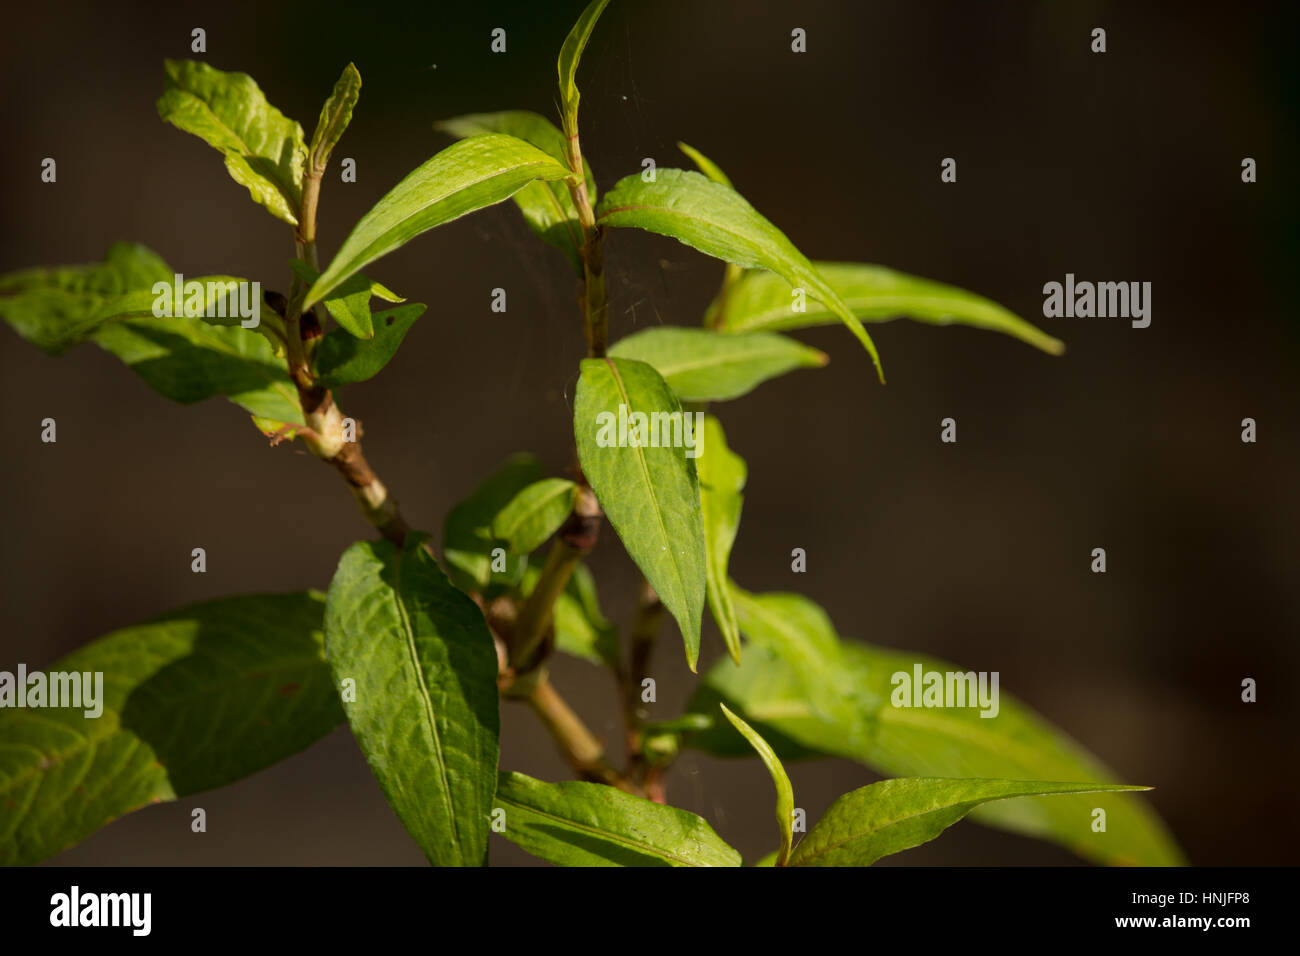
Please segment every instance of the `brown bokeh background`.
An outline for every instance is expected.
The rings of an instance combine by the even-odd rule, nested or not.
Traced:
[[[751,590],[798,589],[824,605],[842,633],[1001,672],[1002,685],[1074,735],[1128,780],[1156,786],[1150,797],[1196,864],[1295,863],[1300,831],[1296,813],[1298,471],[1294,63],[1295,16],[1281,5],[793,1],[615,2],[596,32],[581,71],[584,145],[603,189],[653,156],[659,166],[688,165],[673,144],[681,138],[717,160],[747,197],[813,258],[876,262],[961,285],[995,298],[1069,343],[1062,359],[994,334],[897,322],[873,328],[890,381],[881,388],[853,338],[837,327],[799,334],[834,358],[825,370],[792,374],[718,410],[751,475],[732,574]],[[332,3],[35,6],[5,14],[0,269],[96,260],[113,239],[141,240],[186,274],[228,271],[283,289],[292,237],[228,179],[214,151],[156,119],[164,57],[188,57],[191,28],[205,28],[210,64],[253,73],[274,104],[310,128],[342,65],[354,59],[365,81],[359,110],[336,155],[357,159],[357,184],[327,179],[321,210],[322,257],[328,259],[360,214],[444,143],[432,121],[480,109],[527,108],[553,115],[556,50],[582,3],[494,2],[348,7]],[[91,638],[186,603],[244,592],[326,588],[340,552],[368,531],[336,476],[295,447],[269,448],[234,405],[174,406],[93,345],[50,359],[2,328],[0,334],[1,501],[0,667],[42,666]],[[344,409],[365,422],[367,453],[415,525],[438,533],[445,512],[511,451],[532,449],[556,475],[569,463],[571,401],[582,344],[570,273],[506,204],[422,236],[369,271],[429,309],[383,376],[342,394]],[[306,752],[224,790],[128,816],[56,859],[67,864],[416,864],[423,859],[385,803],[346,728]],[[667,239],[620,231],[608,240],[615,337],[659,323],[696,325],[720,278],[721,265]],[[670,799],[705,816],[751,860],[772,846],[771,788],[761,765],[686,755],[670,779]],[[1040,319],[1043,282],[1079,279],[1152,281],[1153,324],[1143,331],[1115,319]],[[1072,863],[1065,850],[966,823],[896,863]],[[530,713],[504,705],[502,766],[557,780],[567,771]],[[614,690],[594,667],[561,659],[553,676],[596,730],[618,741]],[[791,766],[799,802],[815,820],[837,794],[875,779],[864,767],[832,760]],[[593,558],[607,614],[626,626],[638,579],[608,527]],[[675,715],[693,687],[675,630],[665,626],[656,665],[659,718]],[[536,862],[495,840],[495,863]],[[957,157],[959,183],[940,184],[939,160]],[[959,444],[938,442],[942,417],[958,419]],[[1107,548],[1109,573],[1089,573],[1091,548]],[[1092,27],[1108,29],[1108,53],[1087,51]],[[209,833],[189,832],[191,807],[206,807]],[[1240,680],[1259,680],[1259,703],[1240,703]],[[1258,160],[1259,183],[1240,182],[1241,157]],[[39,422],[56,417],[59,443],[41,444]],[[489,32],[507,28],[508,53],[489,53]],[[57,185],[38,181],[44,156],[58,160]],[[192,547],[207,548],[208,573],[190,573]],[[509,312],[489,311],[492,288],[508,289]],[[1258,444],[1239,441],[1244,416],[1259,422]],[[793,576],[788,555],[807,548],[808,573]],[[794,26],[807,29],[808,53],[789,52]],[[709,622],[705,659],[721,653]]]

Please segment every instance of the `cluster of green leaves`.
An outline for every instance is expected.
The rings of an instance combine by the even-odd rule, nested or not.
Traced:
[[[312,372],[327,389],[364,381],[386,366],[424,308],[415,303],[372,314],[370,300],[405,301],[360,272],[429,230],[510,198],[534,232],[583,274],[584,230],[575,194],[584,188],[598,227],[642,229],[675,239],[727,264],[726,278],[701,327],[641,329],[580,364],[574,404],[574,437],[582,472],[619,538],[679,626],[691,670],[697,667],[706,605],[729,652],[707,669],[685,715],[644,729],[646,746],[668,756],[687,746],[720,756],[759,755],[776,782],[779,848],[760,864],[862,865],[931,839],[969,813],[989,824],[1050,839],[1100,862],[1178,863],[1178,851],[1155,816],[1079,747],[1017,702],[1004,698],[998,718],[980,721],[972,711],[905,711],[889,707],[888,676],[918,658],[840,639],[823,611],[799,595],[749,595],[731,580],[727,565],[739,531],[747,467],[704,404],[734,400],[787,371],[823,367],[828,356],[782,334],[823,323],[843,323],[881,368],[865,324],[901,317],[1001,331],[1055,355],[1062,344],[996,304],[969,292],[870,265],[813,262],[742,197],[715,162],[682,144],[699,171],[669,169],[623,178],[604,195],[577,152],[579,58],[608,0],[594,0],[567,37],[558,60],[561,127],[524,110],[473,114],[437,124],[457,140],[410,173],[361,218],[322,272],[297,259],[288,264],[297,308],[321,305],[336,324],[312,352]],[[546,783],[499,769],[498,653],[479,605],[498,596],[526,600],[543,574],[534,552],[565,524],[582,489],[575,481],[546,475],[535,457],[516,454],[446,515],[439,565],[426,536],[355,544],[343,554],[328,592],[217,600],[103,637],[50,668],[105,673],[108,699],[99,720],[68,710],[0,711],[0,863],[28,863],[48,857],[132,809],[228,783],[282,759],[347,721],[390,804],[427,857],[438,865],[482,865],[498,815],[502,835],[536,856],[563,865],[736,866],[742,859],[700,816],[593,782]],[[284,361],[286,325],[269,298],[258,330],[203,315],[158,317],[152,308],[154,283],[172,281],[172,269],[142,246],[118,245],[96,266],[30,270],[0,278],[0,315],[24,338],[53,355],[87,339],[118,356],[162,395],[184,403],[222,395],[249,411],[262,430],[292,435],[304,416]],[[274,216],[299,230],[309,224],[310,197],[358,102],[361,76],[350,64],[322,109],[313,138],[269,103],[252,78],[192,62],[168,62],[160,116],[218,149],[232,178]],[[793,792],[781,760],[845,757],[900,776],[847,793],[795,846]],[[580,563],[553,607],[553,647],[615,672],[622,669],[617,631],[601,612],[592,574]],[[596,440],[596,421],[620,408],[652,415],[701,412],[696,459],[680,447],[609,446]],[[1088,832],[1089,809],[1100,804],[1109,812],[1106,834]]]

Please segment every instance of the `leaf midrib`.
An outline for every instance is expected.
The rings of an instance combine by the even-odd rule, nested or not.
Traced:
[[[565,828],[575,830],[590,835],[605,838],[608,842],[645,853],[651,856],[673,861],[685,866],[697,867],[701,865],[670,851],[645,843],[640,842],[616,832],[581,823],[553,812],[504,796],[498,791],[497,800],[561,825]]]
[[[855,840],[868,838],[913,819],[969,805],[968,814],[975,806],[1006,797],[994,797],[987,800],[972,801],[925,809],[903,816],[892,818],[882,826],[852,833],[842,840],[819,845],[818,849],[800,857],[797,862],[792,860],[789,865],[803,865],[803,861],[814,859],[824,854],[840,848]],[[1013,796],[1032,796],[1037,794],[1027,793]]]
[[[815,360],[812,354],[803,351],[791,344],[769,343],[756,343],[748,351],[723,354],[706,355],[697,359],[684,359],[673,365],[662,363],[652,363],[666,380],[669,376],[732,365],[743,366],[747,363],[767,359],[786,359],[797,364],[813,364]]]
[[[415,636],[402,596],[402,574],[404,555],[402,551],[396,549],[394,559],[394,580],[393,597],[417,682],[435,752],[437,766],[442,783],[441,801],[446,808],[447,820],[451,822],[451,838],[456,847],[458,857],[463,860],[464,853],[451,799],[451,786],[448,778],[441,739],[438,730],[432,702],[415,642]]]
[[[879,361],[868,335],[855,315],[841,302],[842,311],[833,305],[840,298],[827,282],[819,278],[814,268],[782,232],[750,207],[755,217],[789,246],[791,251],[781,250],[786,262],[794,264],[790,271],[815,292],[819,301],[825,305],[828,297],[831,301],[831,309],[868,350],[877,365]],[[747,247],[759,251],[759,260],[779,261],[769,256],[761,247],[718,220],[712,220],[661,206],[628,205],[610,208],[597,218],[598,222],[616,213],[626,211],[650,211],[706,224],[739,240]]]
[[[654,484],[650,476],[644,450],[638,445],[632,445],[645,482],[659,529],[670,559],[678,590],[684,600],[688,597],[685,581],[663,519],[662,509],[656,493]],[[610,370],[623,402],[632,410],[632,403],[613,360],[605,356],[603,360]]]
[[[20,713],[16,716],[46,720],[69,732],[77,735],[78,741],[66,750],[50,753],[28,744],[14,745],[36,750],[43,757],[52,760],[51,766],[43,767],[37,764],[27,770],[0,783],[0,796],[9,792],[14,786],[38,775],[82,752],[102,745],[123,734],[140,740],[138,733],[120,723],[122,709],[111,710],[118,718],[119,724],[109,732],[97,736],[86,733],[46,715],[34,713]],[[239,675],[235,680],[227,682],[216,688],[205,685],[203,689],[193,694],[187,694],[185,699],[192,699],[196,697],[220,695],[231,688],[240,686],[240,682],[261,676],[265,673],[293,669],[301,665],[302,661],[282,662],[266,668],[259,668],[257,672]],[[180,698],[158,698],[168,704]],[[135,686],[142,686],[157,670]],[[313,657],[312,661],[319,663],[322,659]]]
[[[247,162],[247,157],[271,160],[273,169],[279,173],[283,172],[276,158],[258,153],[244,136],[219,117],[199,94],[188,88],[177,83],[175,88],[194,100],[218,127],[228,132],[239,144],[242,158],[252,174],[261,178],[268,179],[289,205],[291,212],[299,198],[286,191],[284,182],[279,180],[278,176],[274,178],[264,176],[261,172],[252,168]],[[302,185],[290,182],[294,187],[300,189]],[[291,144],[296,152],[297,144]],[[267,109],[272,108],[266,102]]]
[[[575,487],[570,481],[539,498],[534,506],[522,512],[517,519],[508,528],[503,526],[501,536],[509,540],[513,539],[523,524],[532,519],[546,508],[555,498],[574,495]]]
[[[378,237],[348,260],[348,264],[355,263],[368,255],[391,234],[412,219],[459,194],[490,181],[527,168],[553,166],[567,174],[569,173],[556,162],[548,157],[544,160],[531,160],[500,168],[477,179],[465,183],[423,204],[391,225],[383,229]],[[530,182],[536,181],[549,182],[555,180],[550,179],[544,180],[536,176],[520,184],[518,188],[498,202],[511,197]],[[337,287],[337,281],[330,291]]]
[[[1016,766],[1027,771],[1041,761],[1041,755],[1032,747],[987,731],[982,731],[964,721],[945,721],[941,716],[917,712],[911,708],[898,708],[882,703],[875,715],[876,719],[904,726],[921,727],[967,743],[999,756],[1008,756],[1011,750]],[[1080,764],[1080,769],[1093,773],[1092,769]],[[1077,761],[1076,756],[1067,754],[1071,758]]]
[[[1082,789],[1078,790],[1038,790],[1007,794],[969,800],[923,809],[905,815],[892,818],[883,825],[853,833],[841,840],[820,845],[815,851],[811,851],[799,860],[814,859],[833,850],[841,848],[852,841],[870,837],[911,820],[950,810],[965,808],[965,812],[954,823],[958,822],[979,806],[1005,799],[1059,795],[1069,796],[1093,792],[1107,792],[1107,785],[1100,785],[1099,790]],[[790,865],[803,865],[798,863],[791,861]]]
[[[913,303],[933,308],[945,308],[952,300],[946,297],[924,296],[897,293],[885,295],[840,296],[842,300],[851,311],[880,308],[904,308]],[[784,319],[788,313],[782,308],[774,308],[754,312],[744,319],[728,327],[738,332],[765,328]],[[988,321],[1009,318],[993,307],[980,303],[969,303],[972,307],[970,311],[983,313]],[[829,320],[828,324],[840,320],[833,310],[817,299]],[[818,313],[812,313],[804,317],[810,324],[817,320]],[[959,312],[952,308],[951,313],[955,317]],[[901,313],[897,318],[906,318],[906,314]],[[724,317],[728,310],[724,307]]]

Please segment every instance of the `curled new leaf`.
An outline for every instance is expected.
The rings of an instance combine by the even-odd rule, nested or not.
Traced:
[[[182,130],[194,134],[222,152],[230,176],[248,189],[252,198],[278,218],[297,226],[306,153],[302,128],[269,103],[255,81],[246,74],[221,72],[199,61],[165,61],[166,88],[157,105],[161,118]]]
[[[769,744],[748,724],[721,703],[720,708],[726,717],[754,748],[773,779],[777,794],[776,813],[780,835],[780,844],[775,861],[775,866],[784,866],[790,857],[792,844],[794,807],[792,785],[779,759]]]
[[[571,136],[576,130],[576,119],[580,97],[575,78],[581,56],[599,18],[610,0],[592,0],[584,10],[563,43],[557,62],[562,113],[566,130]]]
[[[359,98],[361,86],[361,76],[354,64],[350,63],[344,69],[329,98],[322,107],[309,149],[309,161],[313,174],[319,177],[326,167],[330,154],[341,138],[351,120],[353,110]]]
[[[507,199],[530,182],[562,179],[569,171],[545,153],[521,139],[501,134],[487,134],[456,142],[413,171],[361,218],[335,257],[308,292],[303,305],[304,310],[321,301],[366,265],[398,248],[420,234],[459,217]]]

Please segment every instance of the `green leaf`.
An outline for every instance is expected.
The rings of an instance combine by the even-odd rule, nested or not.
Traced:
[[[323,300],[324,307],[345,331],[360,339],[370,339],[375,335],[372,315],[369,304],[371,298],[376,297],[389,302],[401,302],[406,300],[380,283],[368,279],[357,273],[337,286],[335,290]],[[307,264],[299,260],[290,260],[291,271],[308,287],[318,279],[319,274]]]
[[[309,290],[303,308],[308,309],[370,263],[391,252],[422,233],[467,214],[508,199],[531,181],[563,179],[569,171],[536,147],[517,138],[500,134],[489,134],[455,142],[413,171],[361,218],[327,269]]]
[[[271,441],[272,447],[283,441],[293,441],[305,429],[305,425],[289,423],[259,416],[252,416],[251,421],[255,428]]]
[[[819,262],[814,265],[847,306],[862,321],[882,322],[904,317],[936,325],[959,324],[1005,333],[1055,356],[1064,352],[1064,344],[992,301],[961,289],[870,264]],[[810,302],[805,312],[794,312],[791,283],[774,273],[756,271],[747,273],[710,307],[705,322],[723,332],[741,332],[789,330],[837,322],[838,318],[831,310]]]
[[[117,242],[109,248],[104,261],[90,265],[27,269],[0,277],[0,315],[23,338],[49,354],[58,355],[84,340],[101,321],[104,308],[127,292],[139,289],[149,290],[158,281],[173,281],[173,271],[161,258],[143,245]]]
[[[237,326],[215,326],[194,318],[178,318],[136,314],[100,325],[91,335],[92,340],[132,368],[150,387],[167,398],[186,404],[221,395],[258,417],[299,425],[304,421],[297,393],[282,361],[278,360],[271,344],[258,332]]]
[[[736,191],[699,173],[672,169],[659,169],[654,183],[645,183],[637,173],[624,178],[598,203],[597,222],[606,226],[634,227],[668,236],[709,255],[740,266],[766,269],[784,276],[792,285],[805,289],[809,298],[817,299],[831,309],[867,349],[883,381],[878,353],[865,329],[832,288],[787,237],[760,214]]]
[[[86,718],[86,707],[0,708],[0,865],[32,864],[72,846],[112,820],[141,807],[221,786],[263,769],[312,744],[342,722],[343,716],[322,653],[323,594],[311,593],[239,597],[202,603],[108,634],[50,665],[44,673],[102,673],[101,715]]]
[[[493,571],[492,551],[498,547],[508,551],[508,543],[492,535],[492,524],[499,512],[524,488],[542,479],[542,469],[536,458],[526,454],[516,454],[509,459],[467,498],[456,505],[448,514],[444,523],[442,550],[453,581],[463,590],[483,592],[492,584],[512,586],[520,581],[526,565],[526,555],[507,553],[506,571]]]
[[[859,759],[862,750],[844,745],[841,729],[847,726],[852,733],[860,728],[854,723],[839,724],[824,717],[809,702],[809,692],[789,664],[768,648],[751,644],[745,647],[741,661],[719,660],[709,669],[689,700],[687,717],[697,720],[700,726],[686,728],[684,744],[717,757],[751,757],[753,752],[744,739],[725,721],[715,717],[721,702],[743,714],[764,736],[783,761],[788,762],[831,756]]]
[[[511,550],[518,554],[526,554],[532,551],[559,529],[571,512],[577,492],[577,484],[566,479],[548,478],[525,487],[509,501],[493,520],[492,533],[497,538],[507,541]]]
[[[343,693],[346,681],[354,681],[355,700],[344,694],[344,709],[354,734],[391,806],[430,861],[439,866],[484,865],[498,758],[497,658],[494,643],[480,610],[468,596],[453,587],[425,547],[422,535],[410,534],[401,550],[388,541],[356,543],[343,555],[329,591],[325,615],[325,650],[337,686]]]
[[[273,356],[282,356],[284,351],[284,329],[282,319],[264,300],[258,283],[230,275],[207,275],[186,279],[175,274],[165,279],[159,279],[149,287],[139,287],[105,300],[94,315],[79,326],[79,339],[93,339],[105,326],[116,322],[157,319],[163,322],[201,323],[225,328],[241,326],[244,321],[256,318],[257,324],[250,328],[266,338]],[[255,315],[241,315],[245,300],[251,296],[257,300],[248,303]],[[177,279],[183,280],[180,294],[176,294]]]
[[[696,417],[683,413],[676,397],[651,365],[627,359],[583,359],[575,397],[574,430],[580,464],[608,519],[631,556],[680,626],[691,671],[697,666],[705,586],[704,534],[695,461],[685,453],[698,449]],[[618,436],[621,407],[634,427],[636,415],[644,417],[650,429],[629,428],[626,435]],[[639,447],[638,439],[652,441],[661,438],[660,447]],[[674,435],[670,426],[675,421],[678,427]]]
[[[722,425],[713,415],[704,418],[703,447],[707,452],[699,458],[700,502],[705,538],[706,596],[711,613],[723,637],[729,654],[739,664],[741,654],[739,624],[728,584],[728,561],[738,530],[743,500],[741,492],[747,479],[747,464],[728,447]]]
[[[892,706],[893,675],[915,670],[965,673],[967,669],[922,655],[839,640],[821,608],[797,595],[749,595],[732,585],[743,633],[758,645],[747,647],[739,666],[723,660],[708,671],[688,710],[693,714],[712,714],[720,699],[752,720],[787,761],[822,754],[849,758],[890,776],[940,776],[1029,780],[1058,779],[1110,784],[1116,776],[1065,734],[1000,688],[998,716],[987,719],[977,708],[905,708]],[[1184,858],[1160,820],[1145,802],[1119,793],[1101,798],[1015,799],[976,809],[976,821],[1059,843],[1085,858],[1110,865],[1180,865]],[[736,755],[738,740],[715,729],[689,737],[688,745],[720,755]],[[1096,806],[1107,810],[1107,832],[1095,833],[1079,827]]]
[[[316,352],[316,365],[320,385],[330,389],[370,379],[386,366],[401,345],[408,331],[425,310],[425,305],[416,303],[377,313],[372,317],[377,330],[373,338],[361,339],[344,329],[334,329],[322,338]]]
[[[576,119],[580,98],[580,94],[575,81],[577,68],[586,45],[599,18],[610,0],[592,0],[584,10],[563,43],[557,62],[562,114],[564,118],[566,131],[576,132]]]
[[[724,705],[719,705],[725,716],[755,749],[771,776],[777,792],[776,815],[780,836],[780,844],[774,866],[785,866],[791,853],[794,812],[792,785],[778,757],[761,735]]]
[[[733,184],[727,175],[711,160],[699,151],[680,140],[677,144],[680,150],[696,165],[700,172],[712,181],[733,189]]]
[[[353,63],[349,63],[344,69],[329,98],[322,107],[309,149],[309,163],[318,178],[326,167],[331,153],[350,123],[353,111],[358,100],[362,83],[359,72]]]
[[[577,210],[566,181],[532,182],[513,195],[512,200],[521,211],[529,228],[544,241],[563,252],[577,275],[583,275],[581,255],[583,235]],[[458,138],[494,133],[509,134],[530,143],[567,166],[566,146],[563,132],[542,115],[529,111],[516,110],[464,115],[435,124],[435,128]],[[589,199],[593,204],[597,200],[596,184],[589,166],[584,158],[584,171]]]
[[[579,782],[545,783],[522,774],[502,772],[499,778],[495,804],[505,811],[505,827],[501,835],[533,855],[562,866],[611,866],[732,867],[741,865],[740,854],[721,839],[706,821],[692,813],[634,796],[602,784]]]
[[[606,619],[600,608],[591,572],[580,562],[574,570],[565,589],[560,593],[553,607],[552,621],[556,650],[585,660],[597,666],[618,669],[620,653],[617,629]],[[532,562],[526,570],[521,586],[521,593],[525,597],[531,593],[541,575],[541,566]]]
[[[306,151],[302,128],[270,104],[252,78],[243,73],[224,73],[201,62],[166,60],[166,88],[157,105],[160,117],[183,131],[196,135],[223,154],[228,171],[234,180],[249,189],[251,197],[278,218],[297,226]]]
[[[982,804],[1015,797],[1150,789],[1132,786],[990,779],[917,778],[890,779],[859,788],[838,798],[798,846],[788,862],[792,866],[869,866],[880,858],[928,842]],[[1084,816],[1077,822],[1080,830],[1087,831],[1092,816]]]
[[[819,724],[830,723],[836,728],[833,735],[838,753],[853,752],[866,745],[871,730],[859,721],[865,707],[875,703],[875,698],[865,694],[856,686],[843,661],[841,645],[830,620],[818,605],[796,594],[772,593],[754,596],[731,582],[728,589],[737,611],[741,632],[755,644],[771,651],[790,663],[795,673],[801,699],[814,720],[813,728],[782,724],[782,729],[810,746],[825,746],[828,742]]]
[[[821,367],[828,361],[825,354],[786,337],[769,333],[756,333],[749,335],[722,335],[703,329],[664,326],[640,331],[619,341],[609,351],[610,356],[640,360],[654,366],[682,401],[716,401],[732,399],[746,394],[765,381],[800,367]]]
[[[677,145],[681,151],[691,159],[700,172],[715,182],[734,189],[733,183],[717,164],[692,147],[679,141]],[[744,270],[738,265],[732,262],[727,262],[723,282],[719,294],[719,298],[725,296],[730,287],[742,276]],[[705,325],[710,326],[707,314]]]
[[[967,672],[962,668],[918,654],[881,649],[856,642],[844,642],[844,659],[850,677],[867,699],[877,699],[875,731],[860,760],[880,772],[897,776],[947,776],[1019,779],[1053,779],[1105,783],[1114,783],[1116,775],[1068,736],[1006,692],[1000,690],[998,716],[986,719],[975,708],[913,709],[892,706],[892,674],[912,671],[918,662],[924,670]],[[1103,798],[1018,799],[975,810],[974,818],[981,822],[1056,842],[1083,857],[1111,865],[1167,866],[1184,864],[1183,855],[1161,821],[1145,801],[1119,794]],[[1097,806],[1107,810],[1107,829],[1103,834],[1090,832],[1091,810]]]

